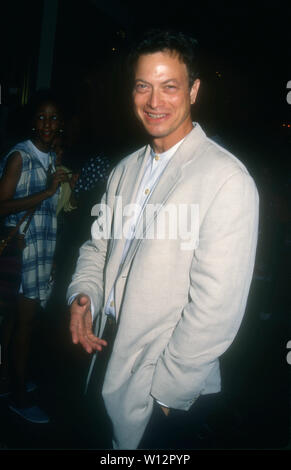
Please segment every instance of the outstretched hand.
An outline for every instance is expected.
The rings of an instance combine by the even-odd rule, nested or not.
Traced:
[[[107,342],[104,340],[95,336],[93,333],[91,308],[91,304],[90,299],[87,295],[83,294],[79,294],[74,300],[71,305],[70,310],[71,314],[70,329],[73,343],[76,344],[80,343],[87,352],[91,353],[96,350],[101,351],[103,347],[107,346]]]

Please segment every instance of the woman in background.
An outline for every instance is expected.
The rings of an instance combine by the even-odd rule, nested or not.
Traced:
[[[25,247],[22,253],[21,285],[16,300],[15,315],[9,308],[2,329],[2,362],[0,370],[0,396],[8,395],[12,390],[12,397],[9,408],[30,422],[44,423],[49,421],[46,413],[30,400],[27,383],[28,364],[33,322],[40,306],[45,304],[50,291],[49,286],[55,248],[57,226],[56,215],[59,187],[65,176],[62,170],[55,170],[55,154],[52,150],[53,141],[59,135],[63,125],[63,117],[59,104],[51,92],[43,91],[37,94],[31,105],[32,127],[32,134],[31,138],[14,146],[0,163],[0,216],[5,216],[4,223],[5,227],[11,228],[17,225],[27,210],[34,209],[32,217],[25,235]],[[9,348],[11,352],[11,361],[7,360]],[[24,227],[26,221],[20,225],[20,234]],[[11,306],[14,299],[7,299]]]

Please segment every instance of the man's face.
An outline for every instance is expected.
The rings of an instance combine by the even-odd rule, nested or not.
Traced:
[[[135,114],[151,137],[156,151],[165,151],[174,145],[192,130],[191,110],[191,105],[195,102],[200,83],[197,79],[189,90],[189,79],[186,65],[180,61],[178,55],[167,51],[150,54],[141,55],[138,60],[135,70],[135,81],[133,93],[134,107]]]

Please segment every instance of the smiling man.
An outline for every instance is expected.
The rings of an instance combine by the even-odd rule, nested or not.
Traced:
[[[219,358],[233,341],[243,317],[253,270],[257,236],[258,198],[254,183],[243,164],[235,157],[208,138],[200,126],[191,120],[191,107],[195,102],[200,85],[196,57],[196,41],[183,34],[164,31],[151,31],[134,47],[129,60],[133,76],[133,103],[135,114],[147,133],[150,143],[121,161],[110,175],[102,207],[92,228],[92,239],[83,245],[68,295],[71,306],[71,330],[73,343],[80,342],[88,353],[95,352],[88,381],[99,374],[99,383],[107,412],[112,423],[114,448],[124,449],[147,448],[198,448],[210,446],[210,442],[202,430],[208,415],[216,406],[221,388]],[[182,245],[183,234],[179,229],[183,223],[192,223],[191,212],[180,208],[199,208],[198,234],[190,231],[192,244]],[[120,199],[126,209],[135,208],[134,215],[128,225],[128,210],[120,214]],[[153,226],[160,223],[165,229],[163,237],[157,237]],[[117,237],[119,221],[127,224],[122,237]],[[166,229],[177,227],[175,238]]]
[[[177,52],[164,51],[153,54],[142,55],[137,61],[135,71],[135,82],[133,95],[135,114],[153,140],[153,147],[156,152],[163,153],[185,137],[193,128],[191,117],[191,105],[195,102],[200,83],[199,79],[194,80],[189,90],[189,79],[186,64],[182,62]]]

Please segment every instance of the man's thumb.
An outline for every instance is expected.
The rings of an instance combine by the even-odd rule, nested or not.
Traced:
[[[78,304],[81,306],[85,306],[88,302],[89,300],[87,296],[83,295],[81,295],[78,299]]]

